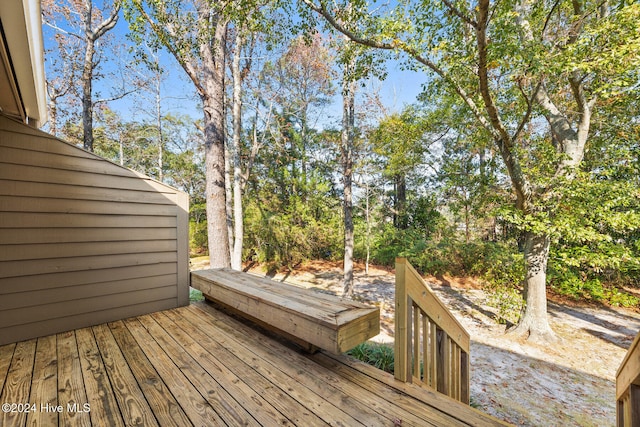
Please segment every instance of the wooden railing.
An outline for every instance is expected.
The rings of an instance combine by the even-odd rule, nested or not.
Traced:
[[[447,308],[429,288],[420,276],[405,258],[396,258],[395,350],[394,374],[396,379],[405,382],[415,382],[434,389],[455,399],[468,404],[470,395],[469,382],[469,335]]]
[[[617,424],[618,427],[623,427],[640,426],[640,332],[635,338],[620,366],[616,375]]]

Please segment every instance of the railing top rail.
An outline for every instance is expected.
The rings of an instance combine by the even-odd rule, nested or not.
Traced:
[[[406,292],[410,296],[414,303],[434,321],[438,327],[445,331],[450,338],[467,353],[469,352],[470,342],[470,335],[455,317],[436,295],[432,291],[413,267],[405,258],[396,258],[396,280],[404,280]],[[398,271],[399,268],[405,268],[405,275],[399,275]],[[398,291],[398,284],[396,284],[396,291]]]
[[[636,384],[640,383],[640,331],[636,336],[625,356],[616,374],[616,399],[619,399],[626,391],[631,384]]]

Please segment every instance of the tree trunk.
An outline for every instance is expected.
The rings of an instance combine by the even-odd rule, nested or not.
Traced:
[[[371,235],[371,218],[370,220],[369,186],[366,182],[365,193],[365,209],[366,231],[365,241],[366,251],[365,269],[365,273],[368,277],[369,271],[370,251],[371,243],[370,245]]]
[[[234,242],[233,235],[233,194],[231,172],[232,168],[231,161],[232,156],[231,152],[232,148],[226,140],[225,145],[225,194],[226,202],[225,200],[226,224],[230,259],[232,258],[232,254]]]
[[[527,337],[529,340],[543,342],[552,342],[557,339],[548,322],[547,315],[546,280],[547,263],[549,258],[550,238],[545,234],[537,234],[529,232],[525,235],[524,256],[526,273],[524,285],[524,296],[526,305],[522,316],[517,326],[509,332]]]
[[[95,52],[95,48],[94,41],[90,39],[86,42],[84,65],[83,64],[82,85],[82,101],[83,145],[84,149],[93,152],[93,145],[94,141],[93,134],[93,109],[92,90],[93,68],[93,59]]]
[[[226,205],[225,182],[224,114],[221,101],[222,93],[212,98],[203,99],[204,110],[205,158],[206,190],[206,204],[209,250],[211,268],[229,268],[230,262],[229,245],[226,218]],[[224,86],[220,90],[224,90]]]
[[[242,179],[242,173],[240,160],[241,154],[242,107],[242,79],[240,67],[240,51],[243,44],[243,40],[240,29],[237,29],[235,45],[235,53],[232,63],[233,91],[232,110],[233,132],[232,157],[233,155],[233,206],[234,234],[233,250],[231,256],[231,267],[235,270],[242,270],[243,232]]]
[[[406,179],[404,174],[398,174],[394,176],[395,197],[394,210],[395,208],[394,219],[394,226],[399,229],[403,230],[408,228],[406,213]]]
[[[344,195],[343,203],[344,217],[344,231],[345,235],[344,246],[344,272],[343,295],[351,297],[353,294],[353,259],[354,237],[352,190],[353,159],[354,141],[354,132],[355,118],[354,114],[355,94],[355,83],[347,80],[343,84],[343,110],[341,144],[341,159],[343,175]],[[350,64],[345,64],[345,79],[346,80]]]
[[[164,178],[163,173],[163,152],[164,144],[162,120],[161,92],[161,77],[159,72],[156,72],[155,80],[155,84],[156,124],[158,135],[158,180],[162,183]],[[159,67],[158,63],[158,59],[156,57],[156,67]]]
[[[58,115],[57,104],[57,99],[50,96],[48,105],[49,125],[49,131],[52,135],[57,136],[58,129],[57,128]]]

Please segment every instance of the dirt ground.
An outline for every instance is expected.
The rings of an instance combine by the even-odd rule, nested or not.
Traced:
[[[471,335],[471,401],[479,409],[518,426],[615,426],[615,374],[629,346],[640,329],[640,314],[632,311],[598,306],[549,303],[549,322],[561,341],[551,347],[529,343],[505,333],[505,326],[497,324],[494,319],[494,309],[487,304],[487,295],[473,279],[425,277],[426,281],[452,311]],[[381,334],[373,340],[393,344],[394,324],[394,273],[383,269],[371,267],[367,276],[362,265],[357,265],[355,275],[355,295],[362,300],[381,307]],[[274,279],[324,291],[341,294],[341,264],[316,261],[307,263],[289,273],[268,274]],[[248,271],[263,276],[268,275],[258,266],[252,266]],[[194,270],[204,265],[193,265]]]

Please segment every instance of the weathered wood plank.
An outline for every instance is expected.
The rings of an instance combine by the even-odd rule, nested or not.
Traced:
[[[199,317],[203,315],[198,312],[193,312],[192,306],[184,309],[168,311],[164,313],[184,331],[191,336],[230,372],[235,374],[255,393],[268,398],[271,405],[280,413],[295,425],[306,426],[325,426],[327,422],[323,421],[309,409],[302,405],[288,394],[280,387],[275,385],[267,378],[238,358],[237,354],[227,347],[225,341],[221,343],[213,339],[217,334],[211,335],[209,330],[203,331]],[[288,384],[280,384],[284,387]]]
[[[85,404],[88,404],[85,389],[75,333],[71,332],[57,334],[58,379],[58,403],[64,408],[59,415],[59,422],[64,425],[91,426],[91,422],[89,412],[85,410]]]
[[[631,384],[640,385],[640,333],[638,333],[628,350],[616,373],[616,399],[619,399],[627,390]]]
[[[192,337],[193,327],[177,311],[155,313],[151,316],[181,345],[185,352],[191,356],[206,371],[209,376],[214,378],[237,402],[250,413],[261,426],[281,426],[292,425],[292,423],[261,395],[264,389],[260,388],[260,392],[253,390],[248,383],[252,384],[255,376],[242,378],[235,373],[236,369],[231,369],[224,362],[225,358],[219,354],[223,351],[217,351],[206,344]],[[180,324],[176,323],[173,319],[177,320]]]
[[[319,293],[282,283],[270,281],[247,274],[228,270],[204,270],[192,272],[191,286],[202,291],[208,298],[221,303],[247,316],[325,350],[341,353],[378,334],[380,330],[379,319],[379,308],[344,300],[338,297]]]
[[[347,395],[337,388],[333,382],[325,379],[330,373],[317,369],[313,364],[305,363],[307,359],[272,340],[265,340],[258,331],[232,321],[228,316],[221,316],[219,312],[203,305],[197,307],[208,311],[206,327],[214,325],[219,335],[224,336],[224,342],[227,347],[234,349],[238,357],[253,368],[267,377],[275,384],[300,383],[305,387],[289,387],[286,391],[299,402],[307,407],[327,422],[351,426],[360,425],[380,425],[385,419],[373,411],[363,413],[354,396]],[[253,343],[264,339],[263,345],[257,346]]]
[[[253,382],[246,382],[252,386],[263,384],[265,390],[277,397],[271,401],[278,409],[282,413],[296,425],[327,426],[326,414],[333,411],[336,419],[342,421],[344,425],[352,425],[348,422],[344,423],[345,414],[338,408],[329,404],[294,379],[282,373],[278,368],[266,363],[258,356],[225,334],[221,335],[219,325],[220,321],[205,315],[202,311],[196,309],[191,305],[188,311],[184,311],[182,315],[190,324],[198,338],[206,340],[207,346],[212,345],[216,350],[216,355],[220,352],[229,352],[234,359],[229,358],[225,359],[225,364],[229,363],[229,367],[238,366],[234,371],[240,375],[251,374]],[[252,340],[254,346],[258,343],[265,344],[271,340],[264,338],[260,342],[258,337]],[[234,322],[238,329],[242,327],[240,323]],[[260,392],[259,388],[254,390]],[[351,417],[347,418],[352,422]],[[360,425],[356,421],[355,425]]]
[[[260,358],[278,367],[295,382],[302,383],[319,397],[336,406],[365,425],[393,425],[394,421],[402,419],[405,425],[427,426],[423,419],[397,407],[396,399],[402,398],[398,392],[390,400],[381,399],[379,393],[364,389],[351,381],[346,380],[335,372],[324,368],[288,348],[284,348],[279,344],[270,340],[259,347],[253,349],[255,354]],[[259,333],[242,325],[237,325],[221,317],[215,326],[228,334],[238,330],[237,341],[246,347],[251,346],[251,342],[261,339]]]
[[[434,293],[426,285],[421,277],[405,259],[404,266],[407,270],[405,277],[408,294],[413,296],[413,301],[437,323],[440,328],[447,331],[449,337],[455,341],[458,345],[468,352],[470,339],[468,334],[463,327]]]
[[[411,410],[423,415],[438,413],[442,424],[436,424],[445,426],[454,425],[466,425],[479,427],[502,426],[511,425],[435,391],[431,389],[397,380],[391,375],[365,363],[344,355],[336,355],[328,353],[318,353],[307,357],[344,375],[348,375],[353,381],[366,387],[375,387],[381,397],[394,395],[398,391],[415,399],[407,410]],[[380,384],[388,386],[380,388]],[[326,364],[323,360],[331,362]],[[394,401],[391,397],[388,401]]]
[[[179,345],[170,334],[168,329],[175,330],[177,327],[170,323],[161,325],[156,321],[155,316],[138,316],[138,320],[195,388],[209,403],[218,415],[229,425],[248,425],[255,420],[247,410],[235,400],[233,396],[219,384],[217,380],[213,377],[192,357],[185,350],[182,346],[182,341]]]
[[[76,330],[76,337],[87,398],[90,408],[90,415],[93,426],[103,424],[116,427],[125,425],[120,413],[116,400],[98,349],[91,329],[88,328]]]
[[[58,425],[58,412],[48,408],[58,407],[57,372],[57,360],[56,339],[56,335],[50,335],[38,339],[34,366],[34,370],[29,402],[35,403],[39,409],[34,412],[30,412],[27,416],[27,426],[53,426]]]
[[[4,385],[14,352],[16,344],[14,343],[4,345],[0,346],[0,391],[2,390]]]
[[[212,426],[217,425],[224,425],[224,420],[218,415],[194,386],[177,367],[165,351],[145,329],[138,319],[126,319],[124,324],[144,352],[156,371],[171,393],[175,396],[182,396],[178,402],[187,416],[194,425]]]
[[[189,419],[145,354],[122,321],[109,323],[109,328],[115,339],[140,387],[160,425],[171,425],[182,426],[191,424]]]
[[[155,416],[149,405],[117,343],[106,323],[92,328],[99,351],[106,371],[109,377],[114,395],[117,402],[124,421],[127,426],[153,427],[158,426]]]
[[[36,339],[23,341],[16,344],[12,357],[11,362],[2,391],[0,395],[0,403],[17,404],[29,404],[29,396],[31,385],[36,347]],[[27,410],[16,410],[7,412],[3,411],[0,414],[0,424],[4,427],[22,426],[26,424]]]

